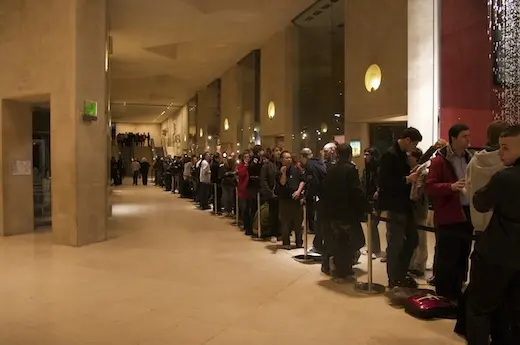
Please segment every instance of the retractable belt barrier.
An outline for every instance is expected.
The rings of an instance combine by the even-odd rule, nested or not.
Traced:
[[[302,254],[293,256],[293,259],[299,262],[304,263],[316,263],[321,262],[321,255],[314,253],[309,253],[308,236],[307,208],[306,207],[305,199],[303,199],[302,211],[303,213],[303,229],[304,253]]]
[[[373,283],[373,269],[372,256],[373,254],[371,225],[373,221],[381,221],[402,226],[406,226],[408,225],[379,215],[372,212],[367,215],[367,229],[366,233],[367,251],[367,282],[357,282],[355,287],[358,292],[369,294],[379,294],[384,293],[385,287],[379,284]],[[453,232],[449,232],[449,236],[456,238],[468,240],[476,240],[476,236],[463,233]],[[416,225],[417,230],[425,231],[435,233],[436,229],[433,227],[417,224]]]
[[[235,190],[235,210],[234,208],[235,214],[235,220],[236,224],[235,225],[239,226],[239,204],[238,187],[236,187]]]
[[[407,225],[397,221],[396,221],[387,217],[385,217],[375,214],[371,214],[372,220],[377,220],[392,224],[394,224],[402,226],[406,226]],[[478,236],[463,233],[455,232],[449,232],[449,236],[452,237],[456,237],[461,239],[472,240],[476,240]],[[416,227],[418,230],[430,232],[435,233],[436,231],[437,230],[433,227],[428,226],[419,224],[417,224]],[[367,224],[369,224],[368,221]]]

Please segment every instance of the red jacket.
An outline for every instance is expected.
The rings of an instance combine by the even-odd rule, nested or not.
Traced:
[[[240,163],[236,168],[238,179],[238,197],[241,198],[248,198],[249,196],[247,190],[249,179],[249,174],[248,169],[245,165],[244,163]]]
[[[435,158],[432,159],[428,175],[426,181],[425,191],[427,195],[433,203],[434,209],[434,221],[436,226],[462,223],[466,221],[466,217],[461,204],[459,192],[452,192],[451,185],[459,180],[458,179],[453,166],[447,157],[451,154],[451,149],[447,147],[440,150]],[[465,157],[468,163],[471,158],[468,151]]]

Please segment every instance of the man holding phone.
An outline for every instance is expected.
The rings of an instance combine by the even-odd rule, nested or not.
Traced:
[[[457,302],[462,292],[462,287],[467,278],[469,261],[469,256],[471,251],[473,228],[470,215],[470,204],[469,199],[465,192],[466,186],[466,176],[467,166],[472,157],[468,149],[470,142],[470,134],[469,127],[463,124],[456,124],[449,129],[449,145],[439,151],[437,155],[432,161],[426,183],[426,194],[433,200],[434,208],[434,220],[437,231],[437,239],[435,257],[436,270],[435,275],[436,294]]]

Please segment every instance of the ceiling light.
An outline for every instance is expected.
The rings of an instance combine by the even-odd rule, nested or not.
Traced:
[[[211,135],[207,137],[209,139],[207,140],[212,140],[212,136]]]

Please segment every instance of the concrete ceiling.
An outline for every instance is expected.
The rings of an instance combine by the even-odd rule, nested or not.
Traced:
[[[291,20],[312,4],[312,0],[147,0],[109,0],[109,10],[113,53],[111,57],[111,83],[112,113],[114,121],[157,122],[161,121],[160,113],[170,104],[170,109],[165,115],[176,110],[207,85],[219,77],[228,69],[251,51],[258,48],[275,33],[290,24]]]

